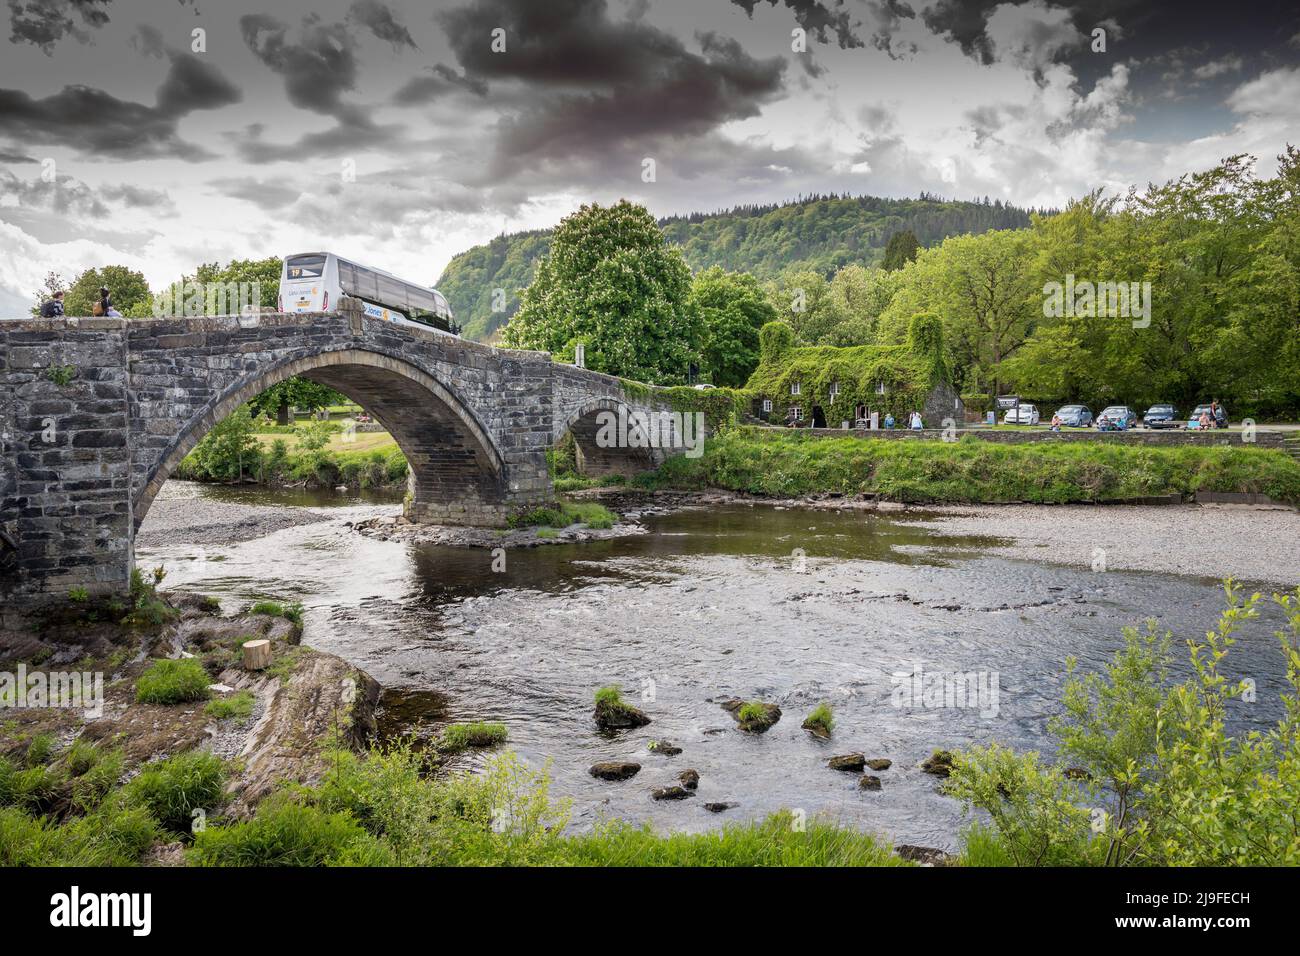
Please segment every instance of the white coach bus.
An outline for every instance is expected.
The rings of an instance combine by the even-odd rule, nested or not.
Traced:
[[[326,312],[336,307],[344,295],[361,300],[366,316],[400,324],[418,326],[441,334],[458,335],[460,330],[454,323],[452,312],[445,297],[434,289],[403,280],[387,272],[357,264],[327,252],[314,252],[285,256],[279,291],[279,310],[283,312]]]

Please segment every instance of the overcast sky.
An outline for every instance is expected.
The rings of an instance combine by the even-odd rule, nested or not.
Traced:
[[[504,231],[549,226],[584,202],[632,198],[658,215],[785,200],[810,192],[1000,198],[1023,205],[1056,206],[1095,187],[1119,192],[1249,151],[1266,174],[1288,140],[1300,141],[1300,7],[1292,1],[1195,3],[911,0],[350,0],[271,3],[248,0],[7,0],[8,32],[0,58],[0,315],[24,314],[46,271],[72,276],[87,266],[119,262],[141,270],[156,288],[205,262],[327,248],[418,281],[433,282],[452,255]],[[1105,31],[1105,53],[1092,50],[1097,27]],[[654,159],[655,182],[644,182],[645,159]],[[806,53],[792,48],[806,31]]]

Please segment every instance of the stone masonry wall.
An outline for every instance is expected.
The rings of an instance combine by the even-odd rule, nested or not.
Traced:
[[[343,312],[320,314],[284,314],[143,320],[83,319],[0,321],[0,601],[66,598],[71,590],[119,594],[130,581],[134,533],[158,490],[181,460],[216,423],[267,387],[292,375],[303,375],[344,391],[364,406],[393,434],[412,466],[409,512],[415,520],[453,524],[501,525],[512,511],[552,498],[545,452],[567,430],[586,435],[599,410],[625,404],[644,413],[665,409],[667,404],[629,398],[618,379],[555,363],[544,353],[504,350],[364,317],[345,300]],[[618,456],[636,456],[646,468],[661,460],[666,450],[599,449],[598,469],[619,467]]]

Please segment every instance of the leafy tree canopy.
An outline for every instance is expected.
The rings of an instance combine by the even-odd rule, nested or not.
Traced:
[[[585,354],[588,368],[654,384],[679,384],[686,380],[689,364],[697,359],[701,333],[699,316],[689,303],[690,272],[679,250],[666,244],[659,228],[644,207],[623,200],[612,206],[589,205],[563,220],[555,232],[549,253],[538,267],[536,278],[523,294],[522,306],[506,328],[502,339],[508,346],[559,352],[577,337],[591,343]]]

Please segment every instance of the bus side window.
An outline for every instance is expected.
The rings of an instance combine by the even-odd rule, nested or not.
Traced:
[[[382,305],[405,312],[410,309],[406,292],[406,286],[400,282],[385,276],[378,276],[379,284],[379,300]]]
[[[355,294],[363,299],[378,300],[378,291],[375,273],[361,267],[355,267]]]
[[[356,295],[356,268],[350,263],[342,260],[338,260],[338,267],[339,285],[343,292],[348,295]]]

